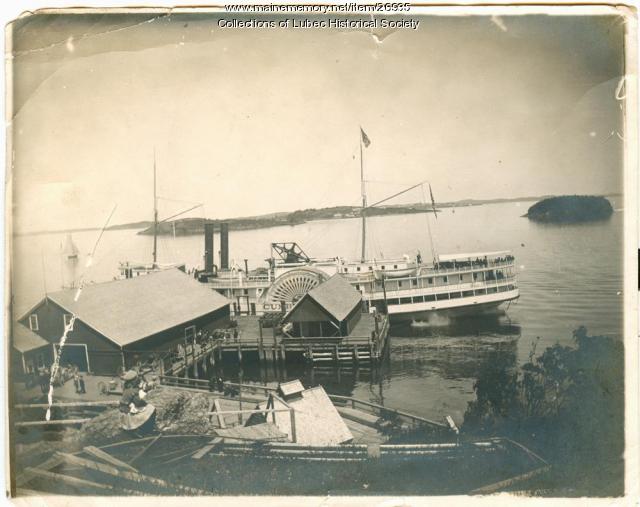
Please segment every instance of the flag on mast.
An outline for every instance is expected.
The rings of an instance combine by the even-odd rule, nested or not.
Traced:
[[[430,183],[429,182],[430,199],[431,197],[432,208],[436,219],[437,219],[437,215],[434,198],[433,195]]]
[[[361,132],[361,136],[362,142],[366,148],[367,147],[371,144],[371,142],[367,135],[362,128],[361,126],[360,128]]]

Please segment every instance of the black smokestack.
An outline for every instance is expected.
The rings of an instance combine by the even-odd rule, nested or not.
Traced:
[[[214,257],[214,224],[209,222],[204,223],[204,241],[205,263],[204,267],[206,273],[213,273]]]
[[[221,250],[220,255],[220,264],[221,269],[229,269],[229,248],[228,227],[228,223],[220,223],[220,246]]]

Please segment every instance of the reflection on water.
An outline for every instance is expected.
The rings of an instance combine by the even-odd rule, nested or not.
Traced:
[[[321,385],[331,394],[355,397],[394,408],[412,411],[425,417],[442,419],[448,414],[460,423],[468,401],[473,400],[473,382],[487,366],[496,363],[508,368],[516,366],[520,327],[505,316],[494,315],[453,321],[450,325],[433,328],[404,325],[392,327],[386,357],[379,363],[312,365],[293,359],[284,366],[271,363],[264,365],[248,362],[241,367],[236,364],[226,364],[215,371],[210,371],[209,375],[221,375],[228,380],[263,384],[275,387],[279,382],[299,378],[307,386]]]

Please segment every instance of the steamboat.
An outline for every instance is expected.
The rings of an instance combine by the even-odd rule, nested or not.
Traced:
[[[392,321],[428,321],[434,314],[450,317],[497,312],[501,306],[509,304],[519,298],[516,261],[511,251],[500,251],[442,254],[436,253],[428,214],[437,218],[438,209],[429,183],[430,210],[424,198],[427,231],[432,253],[431,261],[424,261],[419,251],[413,256],[405,255],[399,258],[368,259],[366,249],[367,211],[420,186],[425,197],[424,181],[372,204],[368,204],[364,174],[363,149],[369,146],[370,140],[361,127],[360,132],[361,206],[361,256],[357,261],[340,258],[311,258],[296,242],[272,243],[267,265],[250,271],[246,259],[243,267],[229,261],[229,235],[228,224],[222,222],[219,227],[220,248],[218,265],[214,264],[214,223],[204,223],[204,270],[194,270],[195,277],[232,301],[233,314],[262,315],[269,313],[287,311],[306,293],[337,273],[344,277],[362,294],[363,300],[369,309],[389,314]],[[158,225],[157,198],[155,190],[155,161],[154,157],[154,220],[153,263],[120,263],[120,277],[127,278],[175,266],[185,271],[184,264],[160,265],[157,261],[157,231]],[[183,212],[163,220],[163,222],[176,217]]]
[[[360,292],[369,308],[389,314],[393,321],[411,321],[429,319],[434,313],[455,316],[496,312],[500,307],[518,299],[519,295],[515,259],[510,251],[501,251],[445,254],[436,254],[428,216],[427,229],[431,246],[432,260],[425,262],[418,251],[414,257],[407,255],[393,259],[368,259],[366,253],[367,210],[420,186],[425,194],[423,182],[370,205],[367,200],[363,161],[363,147],[369,147],[370,140],[361,128],[360,149],[362,203],[361,216],[361,259],[353,261],[340,258],[318,259],[309,257],[297,243],[272,243],[268,267],[251,271],[228,265],[228,229],[223,226],[220,231],[221,251],[221,270],[214,269],[212,256],[205,256],[205,269],[200,279],[231,300],[235,313],[261,314],[289,309],[296,301],[313,288],[337,273],[344,277]],[[213,252],[213,225],[209,224],[210,230],[205,224],[205,251]],[[433,215],[438,216],[430,184],[429,191]]]

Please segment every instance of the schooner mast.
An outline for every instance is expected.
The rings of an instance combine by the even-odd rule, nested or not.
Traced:
[[[361,136],[360,137],[360,155],[361,179],[362,211],[361,209],[362,229],[361,258],[361,262],[365,263],[366,245],[366,222],[365,211],[367,207],[366,190],[363,165],[363,143],[366,148],[370,145],[370,141],[364,130],[360,127]]]
[[[157,198],[156,175],[156,161],[155,148],[154,151],[153,174],[154,179],[153,180],[154,207],[154,214],[153,237],[153,269],[157,268],[157,239],[158,219]]]
[[[370,205],[367,204],[366,188],[364,176],[363,157],[363,144],[366,149],[372,143],[364,131],[360,126],[360,155],[361,177],[361,189],[362,203],[361,216],[362,224],[361,263],[366,262],[366,210],[388,201],[413,189],[421,187],[423,199],[426,205],[426,198],[424,194],[424,184],[428,183],[433,213],[437,220],[437,212],[433,195],[430,183],[423,181],[417,184],[376,202]],[[430,245],[434,262],[436,259],[436,254],[430,224],[427,216],[427,225]]]

